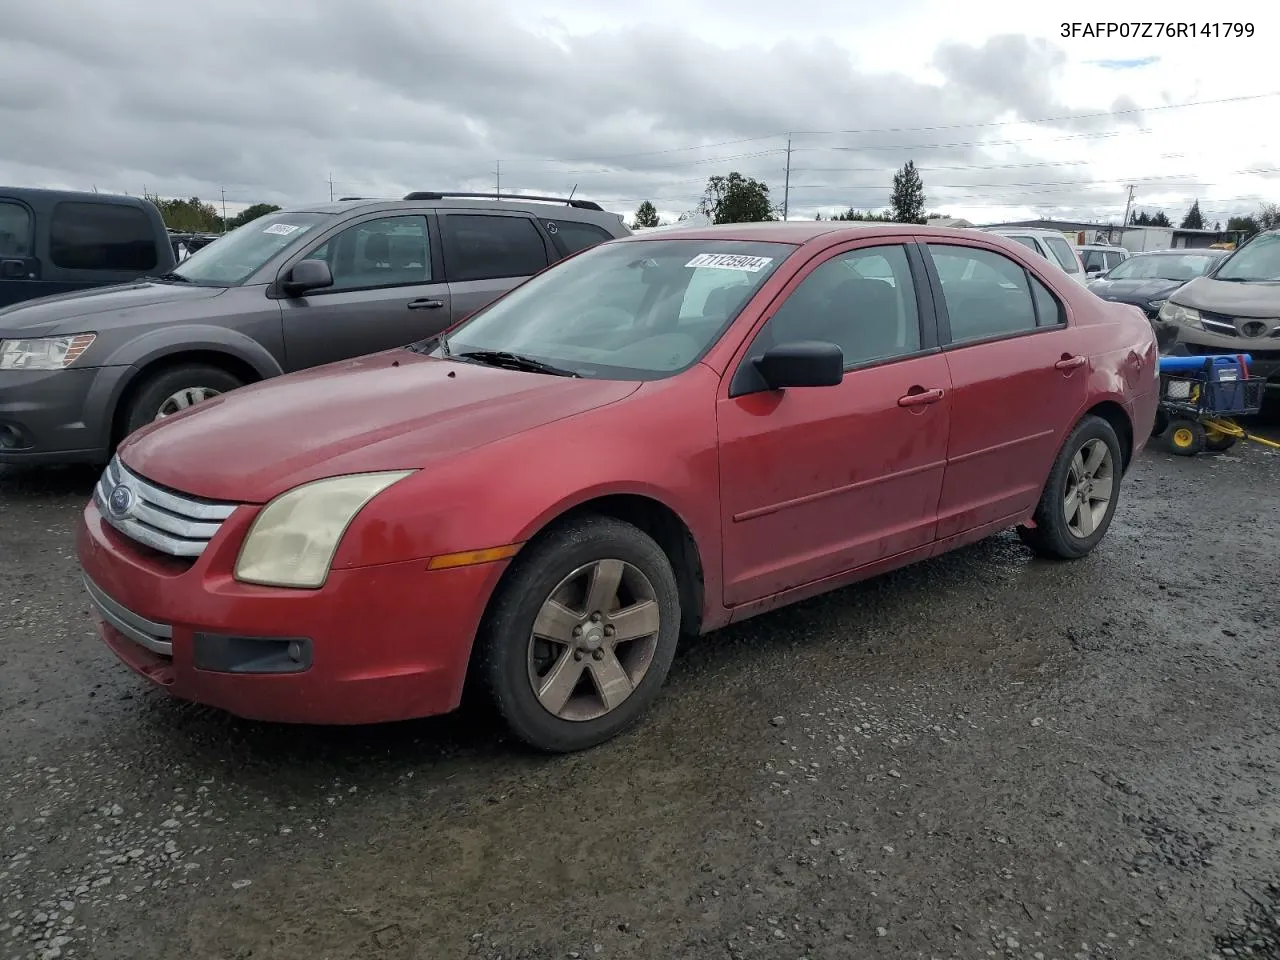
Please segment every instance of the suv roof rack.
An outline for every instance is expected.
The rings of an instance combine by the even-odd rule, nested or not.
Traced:
[[[590,210],[603,212],[603,208],[594,201],[543,195],[529,195],[463,192],[433,191],[412,191],[405,196],[403,200],[438,200],[447,198],[512,200],[521,201],[526,200],[563,203],[577,209]]]

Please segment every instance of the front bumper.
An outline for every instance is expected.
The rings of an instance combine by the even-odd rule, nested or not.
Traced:
[[[1249,375],[1266,379],[1269,389],[1280,389],[1280,338],[1245,338],[1228,336],[1165,321],[1154,322],[1161,353],[1198,355],[1219,354],[1249,354],[1252,358]]]
[[[243,506],[228,520],[203,555],[192,566],[142,547],[106,524],[94,503],[87,505],[78,529],[77,552],[103,641],[127,666],[171,695],[254,720],[320,724],[362,724],[414,718],[449,712],[459,704],[477,626],[505,562],[428,572],[424,560],[332,571],[324,588],[314,591],[270,588],[238,583],[230,574],[237,550],[257,509]]]
[[[118,386],[130,367],[74,367],[55,371],[0,370],[0,464],[99,463],[108,460],[111,432],[111,413]]]

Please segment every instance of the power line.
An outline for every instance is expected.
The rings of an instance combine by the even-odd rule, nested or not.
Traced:
[[[861,128],[838,130],[799,131],[788,134],[784,132],[655,150],[590,157],[564,158],[523,158],[507,161],[511,163],[591,163],[658,155],[781,139],[786,137],[864,135],[891,133],[915,133],[1025,125],[1032,125],[1109,118],[1119,116],[1252,101],[1280,96],[1280,91],[1147,107],[1137,107],[1114,111],[1025,119],[913,127]]]

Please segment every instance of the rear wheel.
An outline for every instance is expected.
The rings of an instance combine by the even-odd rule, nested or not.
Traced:
[[[1206,449],[1207,438],[1205,428],[1197,421],[1185,418],[1177,418],[1171,421],[1167,431],[1167,435],[1170,448],[1174,453],[1183,456],[1194,456]]]
[[[679,595],[672,566],[659,545],[637,527],[611,518],[593,517],[563,527],[525,549],[492,603],[479,637],[480,670],[499,713],[516,736],[533,747],[550,752],[568,752],[588,748],[613,737],[637,720],[654,700],[668,673],[677,645],[680,623]]]
[[[1205,449],[1212,452],[1223,452],[1232,448],[1237,442],[1239,438],[1219,430],[1212,426],[1206,426],[1205,431]]]
[[[1112,426],[1101,418],[1090,415],[1082,419],[1065,442],[1053,466],[1034,515],[1035,527],[1018,527],[1019,538],[1038,555],[1056,559],[1077,559],[1091,552],[1106,534],[1117,506],[1121,476],[1122,454],[1118,438]]]
[[[243,385],[241,380],[223,369],[205,364],[185,364],[160,371],[147,379],[133,397],[126,412],[125,429],[127,435],[151,422],[176,414],[204,400],[218,396]]]

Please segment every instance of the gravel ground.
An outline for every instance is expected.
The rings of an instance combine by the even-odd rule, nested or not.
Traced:
[[[163,698],[132,677],[95,641],[76,573],[70,530],[94,478],[81,471],[31,473],[0,481],[0,810],[0,958],[489,958],[957,958],[1280,957],[1280,649],[1280,456],[1252,447],[1186,461],[1154,448],[1134,466],[1111,536],[1094,556],[1067,566],[1033,561],[1011,535],[706,637],[682,651],[662,700],[640,728],[590,753],[548,760],[505,743],[483,711],[372,729],[309,729],[255,725]]]

